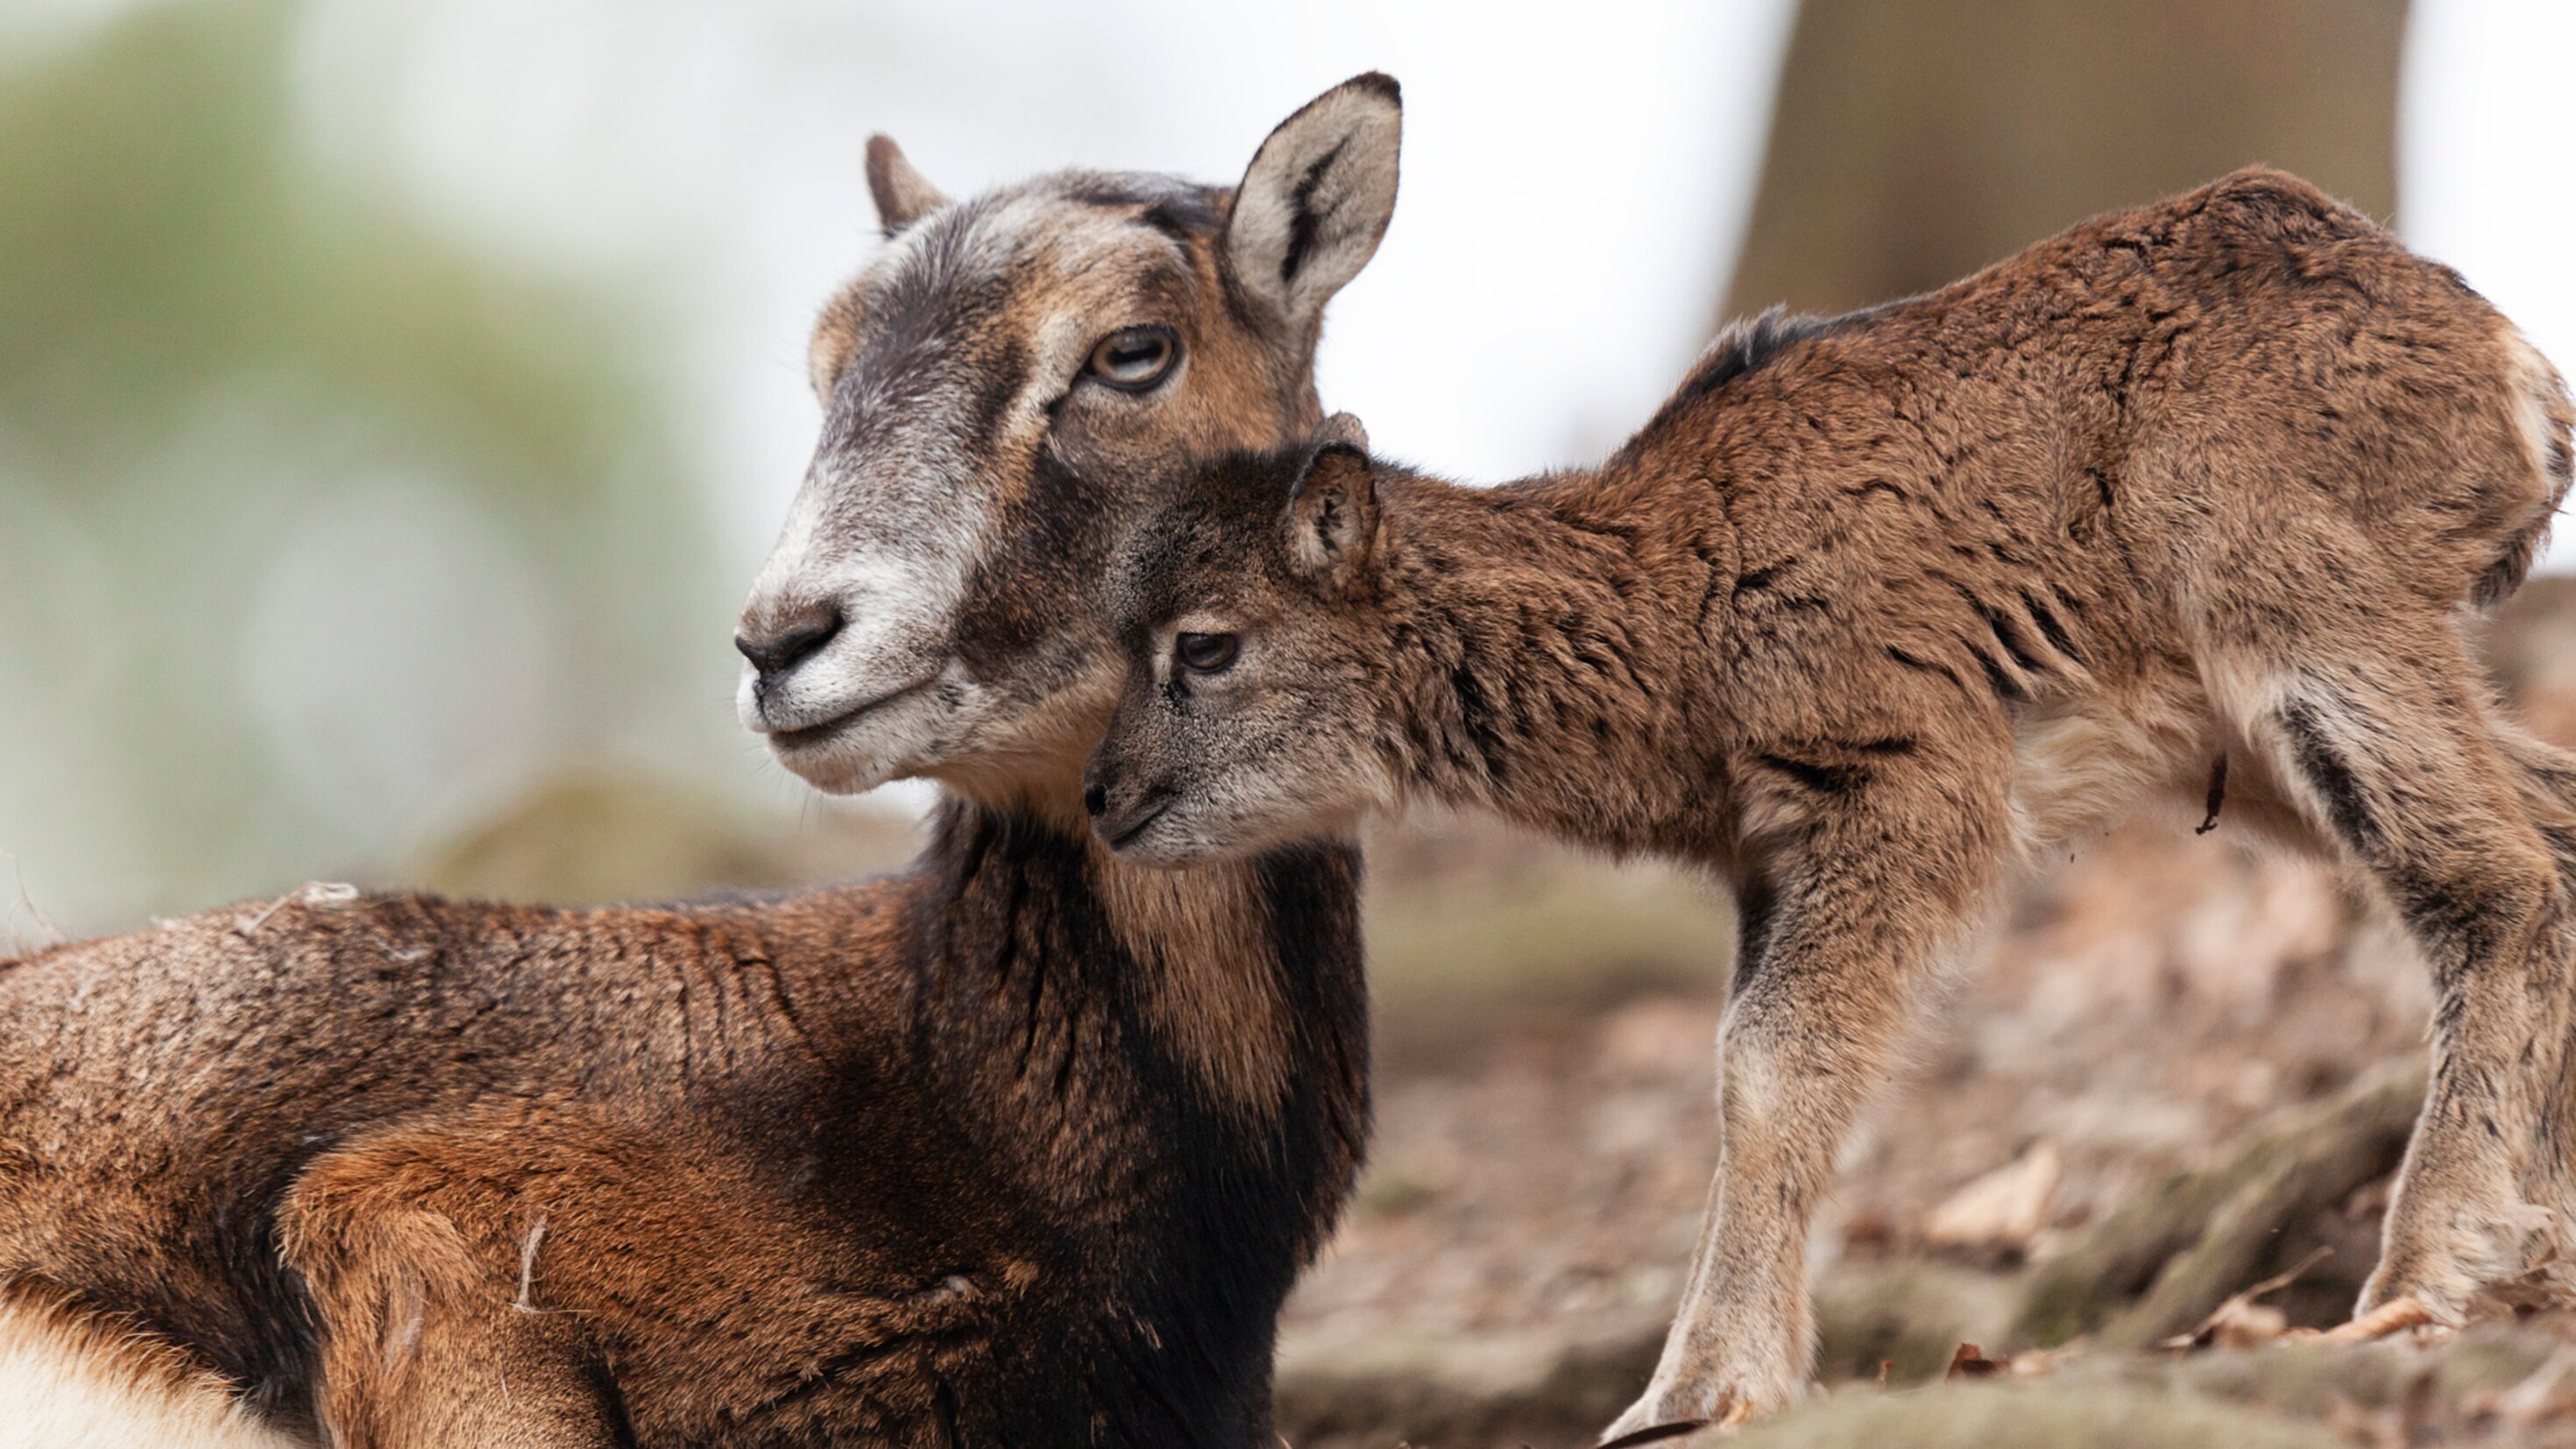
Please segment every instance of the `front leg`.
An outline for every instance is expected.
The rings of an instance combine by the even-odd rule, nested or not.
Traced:
[[[1720,1034],[1720,1162],[1686,1292],[1649,1389],[1607,1432],[1612,1436],[1675,1422],[1733,1423],[1786,1406],[1802,1383],[1813,1348],[1804,1259],[1809,1217],[1827,1190],[1845,1130],[1885,1075],[1914,1002],[1937,965],[1965,946],[1993,888],[2004,846],[2000,766],[1937,760],[1917,745],[1850,771],[1790,767],[1757,805],[1773,843],[1741,893],[1737,984]]]
[[[291,1192],[281,1223],[286,1260],[304,1276],[321,1322],[321,1369],[317,1408],[333,1445],[348,1449],[607,1449],[636,1442],[622,1397],[576,1314],[554,1311],[531,1296],[536,1252],[544,1246],[539,1223],[518,1223],[509,1195],[484,1177],[489,1162],[458,1134],[426,1129],[393,1133],[319,1158]]]

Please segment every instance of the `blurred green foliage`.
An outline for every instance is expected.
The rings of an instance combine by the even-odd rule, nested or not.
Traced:
[[[270,377],[312,385],[475,466],[459,475],[532,522],[564,520],[601,503],[646,411],[630,330],[594,297],[518,274],[429,229],[382,195],[317,173],[295,138],[288,71],[296,6],[262,1],[143,9],[61,61],[12,78],[0,103],[0,336],[0,416],[69,496],[104,504],[98,484],[163,444],[192,399],[236,379]]]
[[[722,642],[733,589],[712,568],[699,501],[667,425],[673,391],[652,360],[670,354],[647,307],[596,280],[549,277],[442,230],[378,179],[320,162],[303,131],[293,68],[303,6],[284,0],[140,6],[42,59],[0,57],[0,631],[0,835],[38,902],[65,923],[94,929],[320,873],[360,874],[414,842],[434,821],[389,818],[352,825],[284,786],[294,767],[245,680],[259,583],[297,523],[364,480],[394,477],[455,501],[467,518],[504,538],[541,595],[558,668],[534,685],[546,699],[505,757],[609,754],[661,762],[739,745],[725,709],[731,666]],[[449,795],[493,787],[465,770]]]

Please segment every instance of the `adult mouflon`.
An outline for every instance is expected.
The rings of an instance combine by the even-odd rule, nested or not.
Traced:
[[[1131,658],[1125,698],[1091,765],[1089,803],[1103,837],[1132,859],[1168,864],[1223,858],[1418,800],[1477,806],[1610,851],[1654,851],[1708,864],[1736,883],[1743,929],[1721,1053],[1722,1161],[1686,1295],[1652,1386],[1617,1428],[1763,1412],[1791,1396],[1809,1352],[1803,1238],[1847,1124],[1884,1072],[1912,1001],[1975,936],[2015,869],[2140,810],[2159,807],[2341,859],[2388,900],[2426,954],[2438,987],[2432,1082],[2363,1305],[2409,1294],[2455,1324],[2482,1291],[2568,1261],[2570,963],[2576,951],[2576,764],[2501,718],[2462,640],[2461,616],[2518,585],[2570,480],[2569,399],[2544,359],[2458,277],[2292,177],[2256,169],[2139,211],[2096,219],[1939,292],[1833,320],[1768,317],[1722,336],[1650,422],[1601,467],[1473,490],[1372,462],[1349,424],[1300,451],[1228,461],[1190,482],[1127,553],[1112,595]]]
[[[1117,525],[1143,508],[1153,465],[1288,442],[1316,426],[1311,363],[1323,304],[1371,255],[1394,201],[1400,109],[1394,82],[1372,74],[1331,90],[1275,130],[1233,191],[1148,175],[1068,172],[951,203],[879,139],[868,172],[889,241],[823,315],[812,355],[826,422],[810,473],[741,623],[745,718],[801,776],[835,792],[921,775],[950,787],[922,861],[895,880],[768,901],[566,912],[321,889],[0,963],[0,1296],[0,1442],[343,1445],[1268,1445],[1274,1318],[1294,1273],[1327,1234],[1356,1172],[1368,1115],[1354,849],[1328,836],[1178,876],[1123,863],[1092,841],[1078,803],[1081,759],[1112,708],[1121,668],[1096,589]]]

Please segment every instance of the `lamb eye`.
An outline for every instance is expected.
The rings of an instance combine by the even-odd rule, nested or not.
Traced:
[[[1174,648],[1175,658],[1187,669],[1200,673],[1220,673],[1234,663],[1239,653],[1239,637],[1233,634],[1180,633],[1176,638]]]
[[[1115,331],[1096,345],[1086,366],[1089,376],[1120,390],[1142,392],[1158,384],[1168,376],[1180,355],[1179,339],[1170,329],[1158,326],[1137,326]]]

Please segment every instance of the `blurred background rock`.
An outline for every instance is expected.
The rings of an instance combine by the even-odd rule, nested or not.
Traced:
[[[824,802],[787,779],[732,720],[730,618],[799,475],[816,418],[801,365],[810,313],[873,245],[859,147],[884,128],[951,192],[1077,161],[1231,179],[1275,119],[1337,78],[1383,66],[1407,85],[1406,182],[1385,249],[1336,306],[1321,381],[1390,451],[1480,479],[1599,456],[1647,413],[1721,317],[1774,303],[1835,310],[1938,284],[2077,219],[2261,160],[2307,173],[2465,271],[2562,361],[2576,366],[2574,6],[2496,1],[1646,0],[1585,6],[1014,4],[738,0],[6,0],[0,18],[0,886],[15,938],[101,931],[321,878],[570,903],[845,880],[907,859],[924,791]],[[2122,833],[2031,896],[1846,1157],[1843,1202],[1819,1229],[1828,1379],[1934,1374],[1960,1339],[2120,1338],[2184,1311],[2168,1261],[2256,1274],[2329,1250],[2277,1303],[2291,1321],[2332,1319],[2366,1267],[2387,1165],[2374,1096],[2421,1051],[2421,975],[2376,916],[2304,866],[2245,861],[2222,832],[2202,841]],[[1383,1066],[1380,1147],[1347,1231],[1291,1309],[1282,1406],[1299,1444],[1574,1442],[1635,1391],[1678,1286],[1710,1167],[1710,1047],[1732,931],[1726,903],[1678,871],[1616,866],[1457,819],[1375,839],[1370,920]],[[2536,1329],[2406,1403],[2386,1392],[2389,1361],[2250,1387],[2208,1370],[2143,1383],[2121,1368],[1999,1417],[1971,1398],[1940,1423],[1979,1442],[2065,1442],[2064,1413],[2110,1404],[2141,1443],[2210,1442],[2207,1414],[2255,1414],[2243,1443],[2341,1404],[2341,1442],[2544,1442],[2576,1360]],[[2331,1120],[2347,1127],[2331,1205],[2290,1202],[2258,1246],[2153,1236],[2141,1268],[2101,1238],[2142,1195],[2235,1191],[2231,1153]],[[2576,593],[2543,580],[2486,641],[2499,677],[2545,734],[2576,741]],[[1891,1442],[1879,1410],[1842,1401],[1810,1442]],[[2077,1314],[2041,1290],[2084,1268]]]

